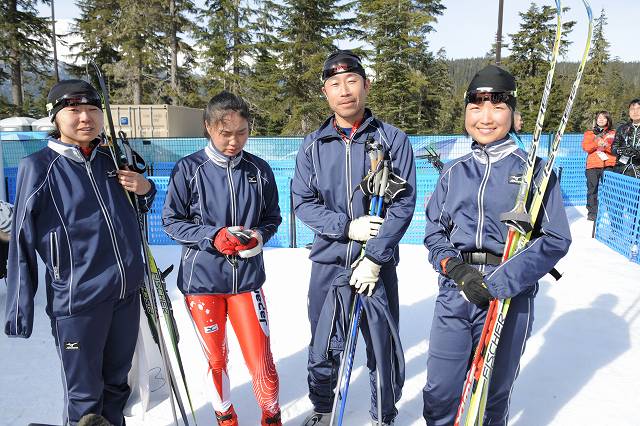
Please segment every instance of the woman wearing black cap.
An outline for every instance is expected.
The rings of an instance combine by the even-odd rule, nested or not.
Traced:
[[[571,240],[568,223],[558,182],[553,175],[547,188],[541,218],[535,224],[531,242],[521,251],[501,264],[501,259],[507,234],[507,226],[500,221],[500,215],[513,209],[522,175],[526,171],[527,153],[521,150],[509,136],[516,104],[516,82],[509,73],[491,64],[474,75],[465,95],[465,130],[473,140],[471,153],[445,165],[435,190],[426,208],[427,225],[424,242],[429,252],[429,261],[439,274],[439,289],[430,336],[427,366],[427,382],[423,391],[424,417],[428,425],[453,425],[470,360],[484,324],[489,300],[512,298],[497,350],[483,425],[506,425],[508,418],[509,400],[527,338],[530,334],[533,320],[533,303],[538,287],[537,282],[567,253]],[[544,165],[542,161],[537,161],[533,181],[538,180]]]
[[[117,170],[106,148],[98,147],[103,126],[103,116],[100,96],[90,84],[81,80],[65,80],[56,84],[49,93],[47,108],[52,121],[56,127],[45,148],[21,160],[18,170],[16,197],[9,254],[7,301],[5,333],[10,336],[29,338],[33,329],[34,299],[38,284],[38,270],[37,253],[46,267],[45,280],[47,296],[46,311],[51,320],[52,331],[61,362],[64,393],[63,424],[75,424],[85,415],[91,413],[102,415],[113,425],[124,425],[123,409],[130,393],[127,378],[137,339],[140,303],[137,294],[143,279],[144,268],[136,215],[124,189],[135,193],[144,209],[149,209],[155,195],[155,186],[141,175],[131,171]]]

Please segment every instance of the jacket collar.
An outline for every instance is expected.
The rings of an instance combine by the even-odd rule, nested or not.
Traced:
[[[340,136],[333,125],[334,115],[331,115],[325,120],[318,130],[317,134],[316,139],[325,142],[329,142],[335,139],[341,140]],[[358,128],[352,139],[354,143],[358,143],[356,136],[362,133],[375,119],[370,109],[366,108],[364,114],[363,121]]]
[[[72,144],[68,144],[61,141],[61,140],[50,137],[48,139],[47,146],[59,154],[71,160],[79,163],[83,163],[87,160],[82,153],[79,146]],[[87,161],[92,161],[97,153],[97,147],[92,150],[90,157]]]
[[[508,136],[504,138],[490,143],[484,146],[473,140],[472,147],[472,153],[475,159],[481,163],[486,164],[488,159],[489,163],[494,163],[506,157],[518,149],[517,144]]]
[[[229,167],[234,168],[239,164],[242,158],[244,151],[242,151],[238,154],[236,156],[230,157],[223,154],[217,150],[210,140],[205,149],[205,153],[213,163],[221,167],[225,168]]]

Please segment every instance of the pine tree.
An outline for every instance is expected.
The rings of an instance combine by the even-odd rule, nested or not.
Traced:
[[[270,1],[263,1],[256,12],[255,20],[250,29],[254,40],[252,56],[254,64],[244,83],[247,88],[246,99],[251,106],[253,115],[252,134],[257,135],[276,135],[281,133],[285,123],[286,117],[281,107],[284,100],[282,85],[284,76],[280,68],[279,53],[281,47],[274,30],[280,23],[278,19],[280,5]]]
[[[463,95],[456,96],[451,78],[444,48],[441,48],[437,54],[430,75],[428,87],[433,94],[434,113],[433,115],[434,123],[431,124],[431,128],[426,130],[425,133],[449,134],[459,132],[463,123],[462,99]]]
[[[606,82],[606,72],[610,56],[608,51],[610,44],[605,38],[604,33],[604,27],[606,24],[606,18],[604,9],[603,8],[600,15],[595,21],[591,48],[589,54],[589,60],[586,65],[581,86],[576,99],[575,108],[573,112],[567,130],[575,132],[581,132],[592,127],[594,117],[596,112],[602,110],[610,110],[615,107],[612,96],[605,98]]]
[[[426,37],[433,29],[432,25],[444,9],[440,0],[401,0],[392,3],[385,0],[370,0],[360,2],[358,13],[358,22],[364,23],[364,40],[372,45],[370,55],[374,78],[374,83],[370,96],[371,106],[379,117],[410,133],[423,132],[433,132],[437,125],[442,98],[451,88],[451,83],[443,78],[448,75],[443,67],[444,58],[435,59],[428,49]]]
[[[622,73],[622,63],[618,60],[612,60],[607,66],[604,79],[604,96],[608,102],[607,110],[610,112],[613,122],[614,128],[618,124],[625,122],[629,119],[627,105],[632,98],[637,96],[638,91],[631,82],[624,80]]]
[[[26,72],[32,72],[45,77],[48,73],[50,38],[51,33],[47,19],[37,15],[36,6],[39,0],[5,0],[0,3],[0,49],[0,61],[8,65],[9,73],[4,72],[0,73],[0,83],[2,78],[9,78],[11,82],[12,112],[18,114],[24,114],[23,77]],[[43,3],[48,4],[49,0],[43,0]]]
[[[121,57],[116,63],[104,65],[106,70],[122,88],[115,91],[113,95],[114,102],[140,104],[144,102],[157,103],[162,100],[160,94],[162,81],[160,77],[163,68],[162,59],[162,53],[161,26],[163,22],[162,5],[162,0],[148,0],[144,2],[133,2],[126,0],[118,0],[120,14],[114,22],[112,34],[109,40],[121,53]]]
[[[170,84],[169,91],[165,90],[172,103],[178,105],[183,103],[183,97],[186,95],[181,86],[185,84],[189,78],[189,72],[186,70],[195,64],[195,52],[189,43],[184,42],[180,35],[185,33],[190,34],[195,32],[196,26],[186,15],[188,13],[195,13],[197,10],[192,0],[167,0],[166,15],[165,14],[166,23],[165,38],[164,42],[169,55],[169,69],[168,71]],[[184,58],[184,66],[180,67],[178,62],[180,52]]]
[[[335,40],[339,38],[350,38],[354,33],[352,26],[354,22],[354,18],[340,18],[352,8],[354,2],[344,2],[333,0],[284,0],[281,11],[281,24],[278,30],[278,35],[281,40],[281,66],[285,79],[283,83],[283,110],[287,117],[287,121],[282,133],[289,135],[308,134],[325,119],[329,112],[326,102],[321,95],[321,86],[320,77],[324,60],[328,54],[336,49]]]
[[[204,8],[200,11],[199,19],[206,24],[197,30],[196,36],[206,80],[208,94],[214,94],[224,89],[242,95],[244,89],[242,81],[249,71],[248,59],[251,47],[251,36],[248,28],[251,15],[251,10],[248,3],[238,0],[206,0]]]
[[[518,32],[509,35],[511,39],[511,53],[504,66],[513,73],[517,80],[518,86],[518,107],[523,117],[525,132],[532,132],[534,127],[549,65],[556,31],[556,19],[555,8],[548,6],[539,7],[532,3],[527,11],[519,13],[522,20]],[[554,128],[559,122],[568,93],[567,84],[569,80],[556,72],[553,86],[545,118],[546,128]],[[575,24],[575,21],[563,22],[563,30],[559,54],[564,55],[569,45],[568,36]],[[564,7],[565,12],[569,9]]]
[[[78,5],[81,12],[79,17],[75,19],[71,34],[81,40],[71,45],[71,51],[76,52],[74,56],[77,66],[69,65],[70,72],[77,76],[84,76],[86,69],[86,64],[93,60],[102,69],[103,65],[116,63],[123,57],[114,43],[113,30],[116,22],[121,14],[119,0],[86,0]],[[91,71],[90,74],[93,85],[98,88],[98,82]],[[117,87],[114,82],[109,79],[109,87],[114,91]]]

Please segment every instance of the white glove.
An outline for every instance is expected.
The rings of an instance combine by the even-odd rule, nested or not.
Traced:
[[[252,230],[251,233],[252,237],[256,239],[259,242],[256,246],[250,249],[238,251],[238,256],[242,258],[249,258],[259,254],[262,250],[263,246],[263,240],[262,236],[259,231]]]
[[[350,280],[350,285],[354,286],[357,290],[361,294],[368,290],[367,296],[371,296],[379,277],[381,266],[372,261],[366,257],[361,257],[352,264],[352,274]]]
[[[368,215],[359,217],[351,221],[349,225],[348,234],[349,239],[364,242],[377,235],[383,222],[383,219],[377,216],[370,216]]]

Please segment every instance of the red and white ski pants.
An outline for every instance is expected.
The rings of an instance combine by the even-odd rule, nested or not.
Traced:
[[[279,391],[279,381],[271,353],[267,310],[263,290],[259,289],[251,292],[229,295],[186,295],[185,299],[195,326],[198,331],[203,350],[207,358],[214,386],[213,406],[215,411],[225,412],[231,406],[229,378],[227,374],[228,348],[226,334],[226,321],[228,316],[239,343],[246,364],[252,377],[253,390],[257,401],[263,412],[274,414],[279,411],[278,395]]]

